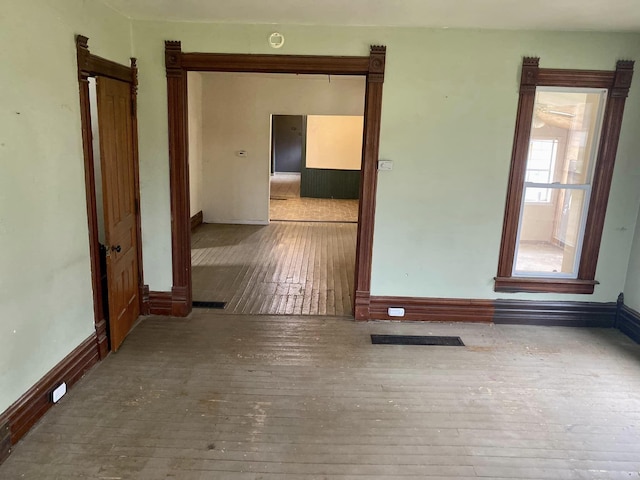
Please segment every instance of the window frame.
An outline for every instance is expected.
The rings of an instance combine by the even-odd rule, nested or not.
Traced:
[[[618,61],[614,71],[579,70],[539,68],[539,57],[523,57],[519,97],[505,209],[498,267],[494,288],[495,292],[538,292],[580,294],[592,294],[597,283],[595,276],[597,263],[625,103],[633,75],[634,61]],[[607,97],[596,158],[591,181],[591,192],[577,278],[568,278],[544,276],[513,276],[517,236],[520,221],[522,198],[524,191],[527,158],[534,110],[536,87],[563,87],[608,89]]]

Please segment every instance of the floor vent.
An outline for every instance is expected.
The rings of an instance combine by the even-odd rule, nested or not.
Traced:
[[[396,335],[378,335],[372,334],[371,337],[372,344],[403,345],[416,345],[439,346],[465,346],[460,337],[444,336],[418,336]]]
[[[203,308],[220,309],[224,309],[226,306],[226,302],[212,301],[193,301],[192,304],[193,308]]]

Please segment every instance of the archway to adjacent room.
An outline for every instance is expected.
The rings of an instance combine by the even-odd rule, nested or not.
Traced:
[[[190,312],[192,304],[191,253],[191,219],[189,205],[188,146],[187,72],[241,72],[343,75],[360,75],[366,78],[363,143],[358,219],[355,274],[354,313],[356,319],[369,319],[369,307],[371,264],[379,137],[385,57],[385,47],[372,47],[369,57],[291,56],[182,53],[180,42],[166,42],[165,48],[168,94],[169,120],[169,136],[173,263],[172,314],[185,315]]]

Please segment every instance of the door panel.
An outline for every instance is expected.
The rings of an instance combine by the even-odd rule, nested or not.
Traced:
[[[275,172],[300,172],[302,164],[302,143],[303,127],[302,116],[292,115],[274,115],[272,121],[273,139],[272,137]]]
[[[117,350],[140,314],[137,245],[137,235],[132,126],[132,111],[130,87],[127,83],[98,76],[97,81],[98,113],[105,222],[105,233],[107,244],[107,267],[110,339],[112,350]]]

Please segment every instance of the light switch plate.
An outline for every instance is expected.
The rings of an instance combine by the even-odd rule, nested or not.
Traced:
[[[393,168],[393,161],[391,160],[379,160],[378,163],[378,170],[381,171],[391,171]]]

